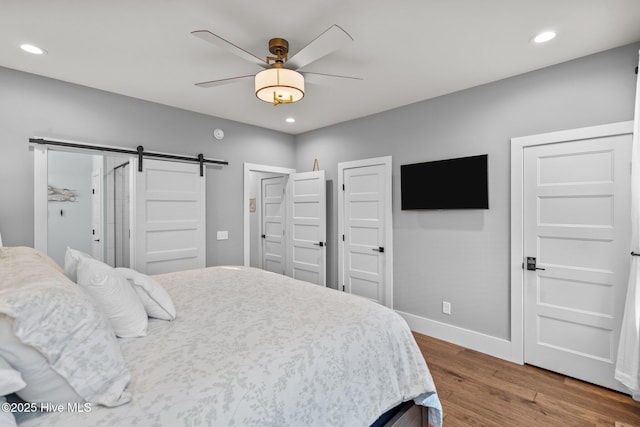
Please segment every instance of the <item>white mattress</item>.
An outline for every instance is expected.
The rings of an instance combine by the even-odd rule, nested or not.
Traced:
[[[401,402],[416,398],[417,403],[431,405],[430,422],[437,426],[441,424],[440,406],[431,375],[405,321],[393,311],[365,299],[252,268],[238,267],[215,267],[156,276],[172,297],[177,309],[177,319],[172,322],[150,319],[148,337],[119,339],[132,379],[128,389],[134,396],[130,403],[114,408],[93,406],[89,413],[54,413],[20,421],[21,426],[271,426],[368,426],[387,410]]]

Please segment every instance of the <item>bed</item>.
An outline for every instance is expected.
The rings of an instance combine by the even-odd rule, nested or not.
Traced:
[[[440,402],[429,370],[405,321],[393,311],[362,298],[253,268],[226,266],[164,274],[152,278],[168,295],[175,308],[175,320],[147,319],[143,336],[116,339],[112,331],[104,332],[104,317],[99,309],[83,318],[96,318],[96,329],[77,338],[78,342],[91,341],[88,353],[102,355],[113,350],[115,355],[107,362],[84,363],[69,340],[57,350],[47,350],[50,339],[28,338],[35,328],[40,335],[60,335],[69,319],[62,319],[58,326],[46,326],[62,311],[57,308],[38,320],[49,333],[20,320],[31,312],[46,312],[54,297],[37,298],[54,281],[58,292],[73,294],[72,313],[82,311],[82,305],[94,303],[95,298],[63,274],[48,257],[32,249],[0,247],[0,311],[13,326],[13,332],[23,343],[38,348],[54,371],[66,378],[73,392],[80,390],[76,405],[42,406],[44,402],[20,407],[21,398],[9,395],[10,409],[28,409],[14,412],[18,425],[27,427],[48,426],[346,426],[394,425],[440,426],[442,421]],[[107,366],[115,373],[98,386],[86,387],[84,379],[104,370],[95,366]],[[66,351],[74,351],[74,359],[64,362]],[[74,335],[79,327],[77,321],[70,329]],[[106,342],[108,346],[94,351]]]

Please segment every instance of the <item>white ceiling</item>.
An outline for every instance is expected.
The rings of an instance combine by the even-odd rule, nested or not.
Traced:
[[[16,69],[129,96],[293,134],[308,131],[508,77],[640,40],[640,0],[308,0],[223,0],[0,0],[0,66]],[[307,85],[305,98],[296,104],[273,106],[256,99],[251,81],[206,89],[196,87],[193,83],[256,73],[255,66],[190,34],[194,30],[208,29],[261,58],[268,54],[268,39],[282,36],[290,42],[290,57],[334,23],[352,35],[354,42],[302,69],[307,71],[360,77],[364,79],[333,86]],[[529,40],[534,34],[547,29],[555,30],[559,37],[545,45],[532,45]],[[33,56],[18,49],[21,43],[33,43],[47,50],[48,55]],[[293,125],[284,121],[289,115],[297,120]]]

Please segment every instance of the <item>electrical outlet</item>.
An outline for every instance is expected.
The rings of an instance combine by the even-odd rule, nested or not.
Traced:
[[[228,238],[228,231],[217,231],[217,240],[227,240]]]
[[[450,315],[451,313],[451,303],[446,301],[443,301],[442,304],[442,312],[445,314]]]

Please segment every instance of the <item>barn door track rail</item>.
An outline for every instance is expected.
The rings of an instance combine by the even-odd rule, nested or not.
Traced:
[[[206,159],[203,154],[199,154],[193,157],[173,154],[152,152],[144,151],[144,147],[140,145],[134,150],[125,148],[88,144],[67,141],[55,140],[33,137],[35,138],[29,138],[29,143],[33,144],[57,146],[60,147],[80,149],[115,153],[133,155],[138,157],[138,171],[143,172],[143,158],[157,158],[171,161],[190,162],[200,163],[200,176],[203,176],[204,168],[205,164],[228,165],[227,161],[216,159]]]

